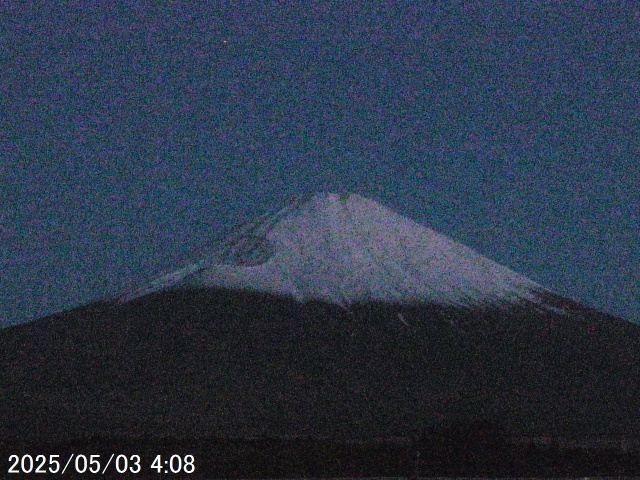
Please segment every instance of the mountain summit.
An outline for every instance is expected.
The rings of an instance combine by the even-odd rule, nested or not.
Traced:
[[[163,276],[144,286],[120,295],[120,301],[126,301],[163,289],[181,287],[216,287],[239,288],[290,296],[300,301],[321,300],[341,305],[372,300],[400,303],[429,302],[445,305],[468,307],[498,303],[541,302],[539,293],[547,291],[538,284],[454,241],[408,219],[373,201],[356,194],[320,193],[297,198],[276,213],[265,215],[242,226],[206,258]]]
[[[219,478],[239,477],[238,468],[252,455],[264,459],[291,459],[279,445],[281,439],[321,438],[371,440],[431,432],[436,443],[460,426],[475,431],[477,443],[454,454],[445,448],[442,454],[463,463],[470,454],[481,461],[487,457],[484,428],[477,432],[478,421],[506,439],[552,437],[587,445],[599,439],[625,445],[640,445],[640,326],[582,305],[553,292],[451,240],[358,195],[324,193],[298,199],[281,210],[245,224],[200,259],[146,285],[110,299],[0,330],[0,442],[14,454],[18,443],[28,444],[23,452],[79,452],[87,438],[99,438],[112,454],[120,442],[155,452],[157,438],[198,443],[207,451],[197,458],[218,462]],[[318,464],[320,456],[338,470],[321,470],[315,477],[359,476],[319,447],[299,465]],[[248,440],[258,437],[274,439],[258,451],[252,446],[232,454],[233,439]],[[308,475],[309,471],[285,467],[289,479]],[[219,438],[228,449],[225,457],[209,440]],[[432,449],[424,447],[422,458],[434,462]],[[377,465],[385,465],[385,453],[381,447]],[[273,470],[264,470],[260,478],[274,478]],[[462,470],[438,470],[438,477]],[[501,476],[524,476],[511,469]]]

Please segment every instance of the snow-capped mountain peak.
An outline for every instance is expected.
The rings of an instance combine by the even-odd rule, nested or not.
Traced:
[[[468,307],[475,305],[502,302],[539,301],[539,292],[548,291],[538,284],[458,243],[451,239],[396,213],[374,201],[356,194],[342,193],[320,193],[297,198],[276,213],[264,215],[239,227],[220,245],[201,259],[120,296],[119,301],[126,301],[163,289],[181,287],[222,287],[255,290],[296,297],[299,301],[322,300],[342,305],[360,301],[375,300],[404,303],[425,302]]]

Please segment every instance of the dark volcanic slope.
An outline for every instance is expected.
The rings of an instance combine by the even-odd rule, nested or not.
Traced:
[[[95,433],[135,435],[321,435],[360,437],[406,434],[413,429],[461,419],[482,418],[498,422],[514,435],[555,434],[586,439],[595,436],[640,438],[640,326],[587,309],[559,296],[547,300],[570,309],[571,316],[538,311],[532,306],[508,310],[462,311],[427,305],[408,307],[370,304],[352,308],[350,312],[324,303],[303,304],[267,295],[215,290],[185,290],[157,293],[122,305],[96,304],[0,331],[0,436],[75,438]],[[397,317],[400,311],[409,326]]]

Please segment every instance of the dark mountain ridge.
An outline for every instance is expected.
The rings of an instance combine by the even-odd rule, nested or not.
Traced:
[[[387,460],[406,467],[407,458],[431,451],[432,474],[480,473],[489,456],[496,455],[493,465],[502,465],[522,438],[551,438],[576,445],[617,444],[623,450],[640,442],[640,326],[580,305],[446,237],[359,195],[323,193],[296,199],[279,211],[247,223],[202,258],[110,299],[0,330],[0,446],[24,446],[28,451],[66,449],[82,444],[115,447],[133,441],[151,453],[161,443],[196,444],[204,458],[215,459],[214,443],[229,452],[225,465],[256,464],[257,471],[210,466],[220,476],[254,476],[329,475],[382,474],[406,475],[407,470],[382,470]],[[326,451],[341,452],[343,443],[356,439],[370,443],[359,452],[364,470],[354,470],[352,459],[326,458],[316,439],[328,442]],[[296,467],[274,466],[272,460],[290,455],[305,459]],[[412,438],[410,445],[382,447],[374,442],[396,438]],[[583,453],[564,465],[581,465]],[[318,470],[299,469],[308,464],[326,465]],[[530,471],[514,469],[492,470],[503,474]],[[240,443],[233,447],[224,443],[231,438]],[[532,453],[533,468],[540,458]]]
[[[233,437],[313,435],[340,438],[366,438],[395,436],[444,422],[481,418],[497,422],[513,436],[556,435],[587,440],[595,437],[638,438],[640,430],[640,326],[593,310],[561,297],[548,297],[548,302],[561,302],[570,314],[541,311],[534,305],[463,309],[433,305],[396,305],[377,302],[355,304],[347,309],[323,302],[301,302],[268,294],[218,289],[180,289],[155,293],[124,304],[106,302],[94,304],[0,331],[0,382],[2,393],[0,436],[71,438],[95,434],[142,435],[217,435]]]

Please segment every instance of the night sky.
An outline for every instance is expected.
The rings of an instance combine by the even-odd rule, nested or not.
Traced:
[[[212,238],[222,237],[233,225],[283,205],[293,193],[348,190],[373,199],[456,240],[556,291],[609,313],[640,322],[640,4],[636,1],[417,1],[363,2],[333,1],[169,2],[127,1],[23,2],[9,0],[0,4],[0,323],[20,322],[80,305],[176,266]]]

